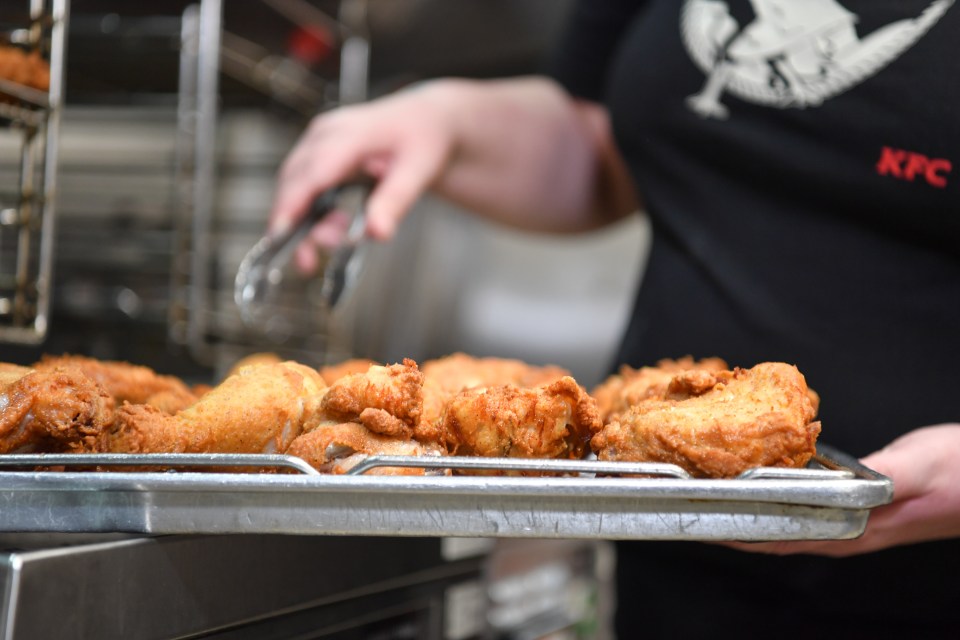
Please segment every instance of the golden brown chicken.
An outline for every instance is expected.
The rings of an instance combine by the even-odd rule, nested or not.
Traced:
[[[284,361],[278,354],[270,352],[256,352],[243,356],[238,360],[228,369],[224,379],[225,379],[239,372],[242,368],[253,365],[274,364]]]
[[[539,366],[529,364],[520,360],[494,357],[475,357],[462,353],[455,353],[441,358],[425,361],[421,367],[424,377],[437,383],[440,388],[451,393],[456,393],[469,388],[512,384],[522,387],[533,387],[554,381],[571,373],[565,369],[554,365]]]
[[[687,356],[676,360],[666,359],[659,361],[656,366],[647,366],[638,368],[622,365],[618,373],[610,376],[602,383],[593,389],[592,394],[597,401],[602,420],[606,423],[616,415],[645,400],[665,397],[670,381],[679,373],[692,370],[713,373],[728,370],[728,364],[720,358],[706,358],[699,361]],[[712,386],[713,382],[710,374],[702,377],[705,385]]]
[[[371,365],[365,373],[353,373],[339,378],[328,388],[321,401],[321,420],[334,423],[347,422],[358,422],[377,434],[408,439],[412,437],[429,441],[433,435],[420,431],[423,402],[423,376],[414,360],[405,359],[403,363],[386,366]]]
[[[17,47],[0,45],[0,79],[8,80],[24,86],[43,91],[49,90],[50,78],[50,70],[49,63],[36,51],[27,52]]]
[[[508,384],[494,387],[467,389],[456,395],[447,405],[443,417],[443,425],[450,439],[450,448],[458,455],[498,457],[581,459],[586,452],[591,437],[602,427],[594,400],[568,375],[549,384],[534,388],[526,388]]]
[[[124,362],[108,361],[77,355],[64,355],[60,356],[45,356],[32,367],[40,371],[68,367],[76,368],[95,381],[115,399],[119,405],[125,402],[151,405],[168,414],[174,414],[196,402],[198,397],[182,380],[173,376],[159,374],[147,367]]]
[[[443,455],[443,451],[435,445],[421,443],[411,439],[386,436],[373,433],[361,424],[348,422],[339,424],[325,423],[317,426],[311,431],[296,438],[287,450],[287,454],[300,457],[322,473],[344,474],[369,455],[414,456]],[[369,475],[424,475],[428,471],[418,467],[376,467],[365,473]]]
[[[381,364],[370,359],[360,358],[353,358],[342,362],[323,366],[319,368],[319,372],[328,385],[332,385],[339,379],[348,375],[366,373],[373,366]]]
[[[82,451],[91,448],[102,432],[113,423],[115,402],[100,386],[77,369],[67,367],[59,369],[40,371],[5,364],[0,370],[0,453],[53,453]]]
[[[505,385],[512,385],[522,388],[530,388],[550,383],[570,374],[567,370],[555,365],[532,365],[520,360],[494,357],[475,357],[459,352],[441,358],[425,361],[421,368],[424,377],[423,392],[423,408],[421,432],[429,432],[435,442],[449,439],[442,419],[446,407],[458,393],[467,389],[495,387]]]
[[[677,464],[696,477],[734,477],[748,469],[761,466],[802,467],[814,456],[821,423],[813,421],[816,412],[803,376],[794,366],[782,363],[761,363],[752,368],[712,373],[699,370],[682,371],[672,379],[662,398],[647,399],[615,417],[593,438],[591,445],[600,460],[659,462]]]
[[[127,404],[118,409],[115,425],[102,436],[98,449],[105,452],[163,453],[282,453],[301,432],[304,424],[316,414],[325,385],[318,373],[310,367],[292,362],[247,366],[216,386],[193,405],[171,417],[152,406]]]

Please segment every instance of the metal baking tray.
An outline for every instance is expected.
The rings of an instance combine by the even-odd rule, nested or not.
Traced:
[[[864,531],[871,509],[892,501],[893,482],[840,452],[821,444],[813,461],[804,469],[755,468],[734,479],[694,479],[678,467],[666,464],[450,457],[370,457],[347,475],[321,475],[297,457],[277,455],[192,454],[96,455],[0,455],[0,482],[0,532],[121,532],[147,534],[272,533],[318,535],[437,536],[677,540],[779,540],[856,538]],[[442,470],[455,468],[553,472],[559,475],[540,477],[443,474]],[[363,473],[376,466],[406,466],[436,468],[437,475],[411,476],[370,475]],[[67,464],[133,466],[136,471],[61,471],[21,469]],[[224,473],[228,466],[268,468],[272,473]],[[144,465],[179,466],[180,471],[141,471]]]

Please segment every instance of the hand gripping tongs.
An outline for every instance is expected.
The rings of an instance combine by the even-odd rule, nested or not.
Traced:
[[[235,280],[234,297],[244,323],[252,327],[260,327],[271,314],[270,293],[279,288],[284,276],[284,271],[295,249],[315,225],[335,210],[345,211],[352,216],[348,229],[341,243],[329,251],[322,268],[320,300],[325,312],[330,313],[336,307],[357,269],[355,253],[364,236],[365,222],[364,206],[371,186],[367,181],[358,181],[329,189],[317,197],[307,214],[289,229],[278,235],[267,235],[260,239],[245,256],[239,266]]]

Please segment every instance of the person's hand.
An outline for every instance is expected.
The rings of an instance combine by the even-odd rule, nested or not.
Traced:
[[[448,112],[455,107],[445,91],[426,86],[365,104],[338,109],[316,117],[286,159],[279,173],[278,189],[271,212],[268,231],[275,234],[290,226],[304,214],[313,200],[322,192],[360,174],[372,177],[378,181],[366,204],[367,234],[375,239],[387,239],[392,236],[399,221],[436,178],[447,161],[454,143]],[[311,271],[315,263],[314,247],[333,247],[342,240],[349,222],[347,217],[334,212],[312,230],[308,240],[298,248],[297,262],[301,269]]]
[[[883,449],[862,459],[865,465],[891,478],[894,483],[894,502],[872,510],[864,535],[856,539],[843,541],[811,541],[752,543],[721,543],[727,546],[747,551],[782,555],[803,553],[838,557],[866,553],[895,546],[960,536],[960,424],[946,424],[917,429],[897,439]]]
[[[494,81],[440,80],[365,104],[339,109],[317,117],[285,161],[279,175],[279,182],[268,230],[275,235],[303,216],[316,195],[361,173],[377,180],[367,203],[366,235],[379,240],[389,239],[410,207],[428,189],[459,205],[491,219],[528,230],[570,232],[594,228],[636,211],[638,204],[629,176],[614,143],[605,108],[597,104],[573,99],[558,84],[545,78],[525,77]],[[297,255],[301,270],[315,261],[310,243],[322,247],[336,245],[343,237],[347,221],[344,216],[332,214],[316,227]]]

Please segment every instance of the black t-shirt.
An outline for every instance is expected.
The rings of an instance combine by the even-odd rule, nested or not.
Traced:
[[[821,397],[822,440],[857,456],[866,455],[913,428],[960,419],[956,365],[960,358],[960,7],[950,0],[584,0],[576,8],[556,60],[555,75],[573,94],[603,102],[610,108],[615,135],[652,221],[654,237],[646,271],[617,363],[644,365],[669,356],[719,356],[740,367],[771,360],[795,363]],[[960,631],[949,606],[960,594],[951,577],[960,569],[960,542],[919,545],[841,561],[805,557],[769,559],[702,545],[621,545],[621,630],[641,629],[666,615],[663,633],[697,623],[683,608],[713,610],[715,616],[754,615],[748,636],[765,624],[787,624],[769,631],[776,637],[815,630],[784,616],[805,613],[803,623],[853,621],[860,630],[876,623],[887,638],[900,623],[922,636],[922,620]]]

